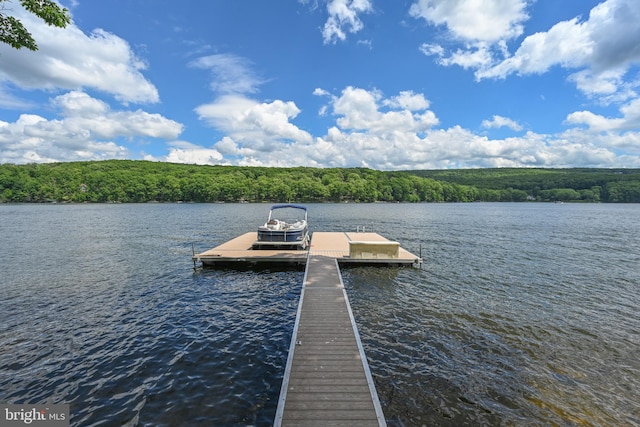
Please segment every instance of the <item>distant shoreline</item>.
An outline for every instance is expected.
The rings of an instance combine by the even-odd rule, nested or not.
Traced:
[[[527,168],[396,171],[380,171],[363,168],[313,168],[303,167],[285,168],[193,165],[129,160],[106,160],[102,161],[15,165],[11,164],[0,165],[0,203],[272,203],[293,201],[303,203],[414,203],[497,202],[628,203],[640,203],[640,169],[601,169],[595,168],[557,169]]]

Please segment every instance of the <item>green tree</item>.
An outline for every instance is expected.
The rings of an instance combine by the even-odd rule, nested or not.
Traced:
[[[5,3],[10,0],[0,0],[0,41],[7,44],[16,49],[24,47],[33,51],[38,50],[38,47],[31,34],[17,18],[8,15],[3,12],[7,10]],[[64,28],[69,24],[71,19],[67,8],[61,8],[58,4],[51,0],[20,0],[20,4],[28,11],[36,15],[49,25]]]
[[[543,200],[548,201],[561,201],[563,202],[576,200],[580,200],[581,194],[577,191],[573,189],[569,188],[552,188],[554,189],[540,191],[540,194]]]
[[[607,185],[608,201],[615,203],[640,203],[640,182],[617,182]]]

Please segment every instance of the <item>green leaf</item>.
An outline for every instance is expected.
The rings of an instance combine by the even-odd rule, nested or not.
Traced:
[[[48,24],[54,26],[63,28],[70,23],[70,17],[66,8],[61,8],[58,4],[51,0],[20,0],[20,2],[24,8],[42,19]]]
[[[33,51],[37,51],[38,47],[35,41],[31,35],[22,24],[20,21],[13,17],[9,16],[0,15],[0,41],[9,45],[16,49],[19,49],[25,47]]]
[[[38,46],[30,33],[19,20],[14,17],[1,13],[5,8],[0,6],[0,41],[7,44],[16,49],[24,47],[33,51],[38,50]],[[66,8],[61,8],[58,4],[51,0],[20,0],[20,2],[25,9],[42,19],[49,25],[64,28],[72,21]],[[7,1],[8,0],[0,0],[0,5]]]

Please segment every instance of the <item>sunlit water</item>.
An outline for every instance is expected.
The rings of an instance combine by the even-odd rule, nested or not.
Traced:
[[[640,205],[509,204],[331,205],[309,205],[311,230],[350,231],[364,224],[418,254],[422,246],[423,268],[343,268],[343,276],[387,420],[391,426],[428,425],[640,425],[640,233]],[[145,205],[0,205],[0,403],[71,403],[72,425],[271,425],[275,412],[303,275],[301,270],[265,269],[256,271],[210,270],[192,271],[191,250],[202,251],[255,228],[265,220],[269,205],[153,204]]]

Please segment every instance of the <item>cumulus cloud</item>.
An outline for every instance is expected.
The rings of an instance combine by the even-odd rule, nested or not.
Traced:
[[[183,163],[209,165],[220,164],[223,159],[222,155],[218,150],[211,148],[207,148],[184,141],[176,141],[169,144],[170,147],[168,155],[159,159],[147,155],[147,160],[171,162],[172,163]]]
[[[502,79],[514,74],[521,76],[546,73],[556,66],[567,71],[567,79],[575,84],[582,93],[604,105],[620,104],[621,117],[605,117],[587,110],[574,112],[567,117],[566,124],[585,125],[592,131],[625,130],[637,129],[639,123],[634,112],[639,97],[637,89],[640,84],[637,79],[628,78],[630,71],[640,64],[640,2],[633,0],[606,0],[593,7],[587,17],[577,17],[554,24],[548,30],[525,36],[512,55],[509,51],[507,41],[523,34],[523,23],[528,19],[525,0],[495,0],[484,2],[477,2],[473,0],[418,0],[411,7],[410,12],[413,17],[423,19],[434,25],[446,27],[453,41],[459,43],[460,47],[449,50],[436,43],[424,43],[419,49],[427,56],[434,57],[436,62],[443,66],[455,65],[474,71],[477,80],[493,78]],[[486,127],[494,127],[499,123],[494,120],[482,124]]]
[[[233,139],[243,141],[245,145],[250,145],[257,149],[269,150],[271,143],[279,141],[310,141],[311,135],[289,122],[298,115],[300,111],[295,103],[278,100],[271,102],[259,102],[241,95],[225,95],[217,98],[214,102],[197,107],[196,111],[200,118],[219,130],[224,132]]]
[[[481,125],[485,128],[496,128],[507,127],[515,131],[520,131],[524,128],[515,121],[511,119],[498,115],[494,115],[491,120],[484,120]]]
[[[575,73],[569,76],[569,80],[574,82],[578,89],[590,97],[598,97],[602,99],[609,99],[613,101],[617,99],[625,100],[634,95],[632,90],[625,90],[618,94],[615,94],[625,86],[624,77],[626,70],[617,69],[613,70],[609,70],[596,74],[590,70],[586,69]],[[608,100],[604,103],[610,103]]]
[[[594,43],[590,40],[588,27],[575,18],[569,21],[564,21],[555,25],[547,32],[542,32],[526,37],[514,55],[499,63],[485,70],[480,70],[477,74],[478,78],[497,77],[504,77],[515,72],[522,74],[543,73],[556,64],[568,68],[581,67],[593,53]]]
[[[617,133],[613,131],[594,133],[593,129],[585,128],[576,115],[570,124],[580,124],[560,134],[546,135],[529,131],[517,136],[501,139],[493,139],[458,126],[438,128],[439,121],[425,96],[411,91],[404,91],[388,96],[378,90],[348,86],[335,95],[323,88],[316,88],[312,93],[328,100],[323,109],[326,118],[333,117],[335,121],[322,136],[313,136],[293,125],[291,121],[299,112],[294,103],[281,101],[260,102],[237,95],[228,95],[199,108],[200,116],[227,135],[208,148],[187,143],[173,144],[167,160],[204,164],[221,163],[252,166],[368,167],[381,170],[463,168],[479,167],[573,167],[577,165],[588,167],[640,167],[638,156],[616,154],[619,148],[631,153],[640,151],[640,132],[630,130],[624,133]],[[523,126],[509,118],[496,115],[482,123],[487,128],[507,127],[520,132]],[[630,103],[621,113],[630,118],[638,112],[638,105]]]
[[[422,94],[417,95],[410,92],[401,92],[399,96],[388,99],[382,99],[382,94],[375,90],[369,91],[360,88],[348,87],[342,91],[341,97],[334,98],[333,107],[334,114],[338,115],[337,123],[342,129],[365,130],[383,135],[395,133],[399,129],[403,129],[408,132],[423,132],[438,124],[438,120],[433,112],[426,110],[429,104]],[[381,111],[380,106],[386,106],[397,107],[388,111]]]
[[[16,50],[4,44],[0,45],[0,81],[9,82],[19,87],[29,89],[65,89],[74,90],[82,88],[90,88],[111,94],[121,102],[154,103],[159,102],[159,95],[155,86],[146,79],[142,72],[148,65],[136,56],[127,42],[115,35],[98,28],[88,35],[72,23],[65,29],[49,26],[15,3],[12,13],[24,23],[38,42],[39,50],[34,52],[24,49]]]
[[[607,0],[594,7],[590,12],[588,19],[582,21],[579,17],[557,23],[545,32],[540,32],[526,37],[513,55],[491,66],[479,69],[475,75],[479,78],[503,78],[513,73],[523,74],[544,73],[555,65],[570,70],[575,70],[570,79],[576,82],[579,89],[589,95],[608,94],[614,93],[622,88],[622,78],[632,65],[640,65],[640,28],[637,24],[640,20],[640,3],[633,0]]]
[[[406,109],[410,111],[415,111],[426,110],[429,106],[429,101],[425,98],[423,94],[416,94],[412,91],[401,91],[398,96],[392,97],[387,100],[384,100],[383,104],[391,107],[398,108]]]
[[[212,102],[200,105],[194,109],[201,120],[217,130],[225,133],[227,137],[220,144],[221,151],[228,154],[232,151],[239,153],[243,149],[242,155],[251,155],[255,152],[267,152],[273,149],[273,146],[283,142],[287,144],[298,141],[307,142],[311,140],[311,135],[291,122],[301,111],[294,102],[278,100],[267,102],[261,102],[248,96],[249,93],[257,92],[259,86],[263,81],[255,77],[248,60],[234,55],[222,54],[204,57],[192,62],[192,66],[209,69],[212,71],[211,89],[219,95]]]
[[[182,131],[182,125],[158,114],[152,114],[141,110],[131,111],[112,111],[105,102],[91,97],[83,92],[73,91],[55,98],[51,103],[60,109],[64,119],[60,122],[68,129],[82,130],[97,138],[136,137],[169,138],[176,138]]]
[[[529,18],[526,12],[526,0],[486,0],[482,1],[470,0],[419,0],[411,6],[409,11],[410,15],[416,18],[422,18],[432,24],[445,26],[453,37],[465,41],[495,42],[502,40],[515,38],[523,32],[523,22]]]
[[[450,51],[440,44],[434,43],[423,43],[418,49],[427,56],[434,56],[438,64],[445,66],[457,65],[467,69],[476,70],[476,77],[481,78],[479,73],[491,68],[501,59],[509,57],[507,42],[523,34],[525,22],[529,19],[526,0],[489,0],[480,2],[475,0],[417,0],[409,9],[410,15],[417,19],[423,19],[434,26],[445,28],[451,45],[461,45]]]
[[[622,117],[615,118],[607,117],[593,113],[589,111],[582,111],[574,112],[568,115],[566,121],[567,123],[577,125],[585,125],[590,129],[597,132],[604,131],[609,131],[632,130],[640,129],[640,98],[632,101],[622,106],[620,110]]]
[[[176,138],[182,131],[182,125],[157,114],[150,114],[141,110],[133,111],[114,111],[104,102],[79,91],[73,91],[54,98],[50,104],[60,112],[61,118],[50,120],[38,115],[22,114],[15,123],[0,122],[0,162],[12,162],[16,163],[56,161],[90,160],[116,158],[125,158],[130,154],[128,148],[115,142],[120,138],[134,139],[139,138]]]
[[[441,56],[438,63],[445,66],[458,65],[465,69],[483,69],[493,63],[494,59],[494,54],[492,51],[490,46],[484,43],[478,43],[473,47],[463,49],[459,49],[447,56]]]
[[[344,41],[347,36],[346,32],[355,33],[363,29],[363,24],[360,18],[360,14],[369,13],[373,10],[371,0],[329,0],[327,4],[327,11],[329,16],[322,30],[323,39],[325,44],[335,43],[339,40]]]
[[[0,122],[0,163],[20,163],[89,160],[120,158],[126,158],[129,154],[128,150],[112,141],[99,142],[90,139],[88,132],[83,131],[79,132],[69,129],[65,129],[61,121],[49,121],[37,115],[23,114],[14,123]]]
[[[446,66],[457,65],[467,69],[473,69],[478,80],[489,78],[505,78],[510,75],[542,74],[557,66],[572,71],[568,78],[586,95],[599,97],[606,102],[625,101],[638,95],[625,82],[624,77],[631,67],[640,64],[640,25],[640,3],[634,0],[607,0],[595,6],[587,18],[577,17],[557,23],[547,30],[526,36],[511,55],[506,42],[523,34],[523,23],[529,18],[526,12],[526,0],[494,0],[483,2],[471,0],[419,0],[410,7],[410,14],[416,18],[421,18],[434,25],[446,27],[453,40],[460,42],[461,46],[451,51],[436,43],[424,43],[419,48],[426,56],[433,56],[440,65]]]
[[[589,58],[589,64],[595,73],[611,69],[626,68],[631,64],[640,62],[640,25],[640,4],[634,0],[608,0],[594,7],[586,24],[589,28],[590,38],[594,43],[593,55]]]
[[[615,154],[615,149],[623,144],[627,146],[639,142],[640,132],[629,132],[623,137],[616,134],[594,136],[591,131],[575,128],[562,134],[548,135],[527,132],[521,136],[502,139],[492,139],[474,133],[459,126],[442,129],[436,128],[437,119],[431,121],[429,126],[412,125],[408,117],[413,114],[415,123],[420,123],[418,117],[430,111],[423,110],[417,115],[394,101],[406,95],[386,98],[379,91],[348,87],[339,95],[331,99],[332,112],[337,116],[336,125],[328,130],[327,134],[315,140],[313,146],[320,145],[331,154],[328,165],[339,167],[367,166],[378,169],[432,169],[470,167],[569,167],[577,165],[596,167],[610,167],[615,166],[638,167],[638,159],[631,156],[622,157]],[[501,116],[495,116],[490,120],[485,121],[484,125],[489,128],[506,126],[516,130],[523,130],[517,122]],[[384,111],[384,106],[395,106],[396,110]],[[375,124],[376,120],[383,122],[386,126]],[[391,120],[400,117],[405,120]]]
[[[476,134],[459,126],[454,126],[447,129],[433,129],[421,136],[413,133],[398,131],[392,140],[381,135],[362,132],[349,132],[337,127],[331,128],[325,136],[317,140],[332,152],[341,153],[326,160],[330,166],[343,167],[365,166],[380,170],[469,168],[480,167],[572,167],[576,165],[595,167],[608,167],[624,165],[628,167],[638,166],[637,158],[622,159],[610,148],[597,145],[584,134],[580,140],[576,134],[568,135],[544,135],[528,132],[524,136],[501,139],[491,139]]]

